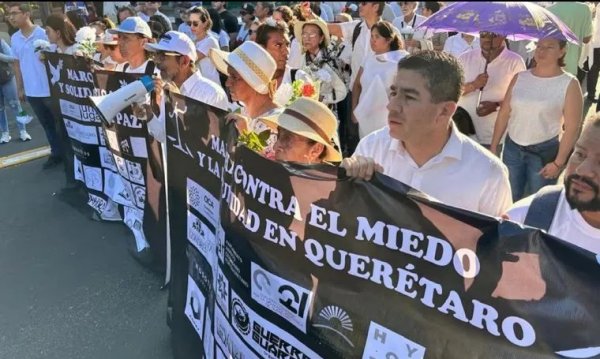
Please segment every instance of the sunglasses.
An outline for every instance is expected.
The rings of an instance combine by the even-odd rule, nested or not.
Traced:
[[[486,31],[482,31],[480,32],[480,36],[481,38],[488,37],[495,37],[499,36],[495,33]]]
[[[199,21],[186,21],[187,25],[191,27],[196,27],[201,26],[199,25],[204,22]]]

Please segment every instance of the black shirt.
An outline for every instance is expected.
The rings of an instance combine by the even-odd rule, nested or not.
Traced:
[[[227,10],[224,11],[220,13],[220,17],[222,20],[224,24],[224,28],[226,32],[230,34],[233,33],[237,33],[239,29],[238,19],[232,13]]]

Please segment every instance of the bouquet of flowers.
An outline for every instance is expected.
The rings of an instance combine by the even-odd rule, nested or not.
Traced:
[[[94,28],[88,26],[84,26],[77,31],[76,35],[75,40],[78,45],[78,50],[82,55],[87,57],[92,58],[96,51],[96,47],[95,43],[96,39],[96,32]]]
[[[34,41],[33,46],[34,44],[34,52],[38,53],[38,56],[42,62],[45,58],[43,54],[44,51],[48,51],[51,47],[51,45],[48,41],[40,39]]]
[[[33,118],[31,115],[27,114],[27,112],[23,110],[17,114],[16,118],[17,122],[18,122],[25,125],[31,122]]]
[[[244,145],[250,149],[254,151],[259,153],[263,151],[267,145],[267,141],[271,134],[270,130],[266,130],[257,134],[257,133],[250,131],[243,131],[238,137],[238,143]]]
[[[306,78],[295,80],[292,84],[292,95],[288,104],[290,104],[296,100],[301,97],[306,97],[311,98],[317,100],[319,99],[319,91],[320,85],[319,81],[314,81],[308,76],[303,76]]]

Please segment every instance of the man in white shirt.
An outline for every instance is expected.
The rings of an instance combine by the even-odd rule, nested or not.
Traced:
[[[449,205],[494,216],[502,215],[512,203],[507,169],[497,158],[457,130],[451,120],[457,106],[463,84],[463,71],[457,60],[448,54],[427,50],[406,57],[399,62],[397,75],[390,92],[388,126],[367,136],[361,140],[353,156],[344,160],[342,164],[348,175],[369,180],[374,172],[378,171],[409,185]]]
[[[600,254],[600,116],[596,114],[588,120],[576,144],[573,152],[566,166],[564,185],[545,187],[536,194],[518,201],[507,213],[507,217],[511,220],[544,229],[550,234],[597,254]]]
[[[403,35],[406,47],[409,52],[413,49],[418,48],[421,44],[419,40],[425,40],[425,32],[422,30],[415,32],[416,27],[426,20],[424,16],[417,14],[418,2],[399,2],[401,8],[402,14],[395,19],[394,18],[393,24]]]
[[[167,83],[169,87],[177,86],[170,90],[179,92],[185,96],[224,110],[228,109],[229,103],[224,90],[217,84],[203,77],[196,67],[195,63],[197,56],[194,43],[183,33],[176,31],[169,31],[163,36],[158,44],[146,44],[146,50],[157,53],[155,58],[161,77],[155,79],[155,88],[157,104],[160,108],[160,114],[148,122],[148,132],[163,144],[166,140],[165,125],[165,115],[163,91],[163,86]]]
[[[16,60],[14,64],[15,76],[19,100],[29,102],[35,114],[42,126],[51,149],[51,154],[42,168],[46,169],[54,167],[63,161],[64,147],[57,130],[57,121],[53,115],[48,78],[45,66],[39,58],[39,53],[35,52],[34,41],[41,40],[48,41],[45,30],[31,22],[31,10],[29,4],[11,4],[8,8],[7,18],[13,27],[20,29],[11,36],[11,49]]]
[[[138,16],[141,17],[144,21],[148,22],[152,16],[157,15],[163,17],[168,25],[167,31],[170,31],[172,29],[172,25],[171,21],[168,16],[167,16],[159,10],[162,3],[160,2],[145,2],[145,4],[142,11],[138,12]]]
[[[465,73],[465,81],[464,90],[458,105],[466,110],[472,119],[476,135],[476,141],[488,149],[491,143],[498,108],[505,95],[511,81],[515,74],[526,69],[524,61],[520,55],[507,49],[505,45],[505,37],[498,34],[486,32],[480,32],[481,48],[467,51],[458,57]]]
[[[456,57],[460,56],[464,52],[470,50],[479,49],[480,45],[479,39],[471,35],[462,33],[458,33],[458,34],[448,37],[444,45],[443,51],[447,53],[451,54]]]

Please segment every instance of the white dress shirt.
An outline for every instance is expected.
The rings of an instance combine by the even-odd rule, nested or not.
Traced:
[[[562,239],[594,253],[600,254],[600,229],[591,226],[581,215],[579,211],[571,208],[566,200],[565,189],[561,193],[551,225],[548,231],[549,234]],[[510,220],[519,223],[523,223],[525,219],[532,201],[535,195],[532,195],[517,202],[507,213]]]
[[[487,71],[489,77],[486,85],[481,93],[481,101],[501,102],[503,100],[507,90],[514,75],[526,69],[524,61],[520,55],[505,48],[493,61],[488,64]],[[477,141],[481,144],[490,146],[493,135],[494,127],[498,113],[497,111],[483,117],[478,116],[476,112],[480,91],[478,89],[468,94],[461,96],[458,105],[464,108],[472,118],[475,129]],[[485,71],[486,60],[481,53],[481,49],[475,49],[464,52],[458,58],[464,70],[464,74],[465,82],[471,82],[475,80],[477,76]]]
[[[352,48],[352,42],[351,42],[354,29],[360,22],[361,30],[352,50],[351,64],[350,62],[352,72],[350,82],[350,88],[351,90],[357,75],[360,68],[364,62],[366,57],[374,53],[370,45],[370,30],[365,21],[356,20],[351,22],[341,23],[339,25],[342,31],[343,37],[345,39],[349,39],[349,44]]]
[[[416,189],[446,204],[453,206],[494,216],[498,216],[506,212],[512,203],[512,198],[507,169],[499,159],[461,133],[453,125],[451,134],[442,151],[420,167],[415,162],[400,141],[391,137],[388,125],[362,139],[359,143],[354,154],[370,158],[383,167],[383,173]]]
[[[29,37],[25,37],[20,30],[13,34],[11,38],[11,47],[13,55],[19,62],[23,83],[25,95],[32,97],[50,97],[50,92],[45,65],[40,59],[38,53],[34,51],[34,42],[37,40],[43,40],[48,41],[45,31],[40,27],[36,25]]]
[[[222,88],[214,82],[207,79],[202,76],[199,71],[196,71],[183,83],[180,89],[180,93],[185,96],[221,109],[227,110],[229,106],[229,102],[226,94]],[[165,104],[163,99],[160,108],[160,113],[158,117],[155,116],[152,120],[148,122],[148,132],[154,137],[162,143],[166,143],[165,116]]]

